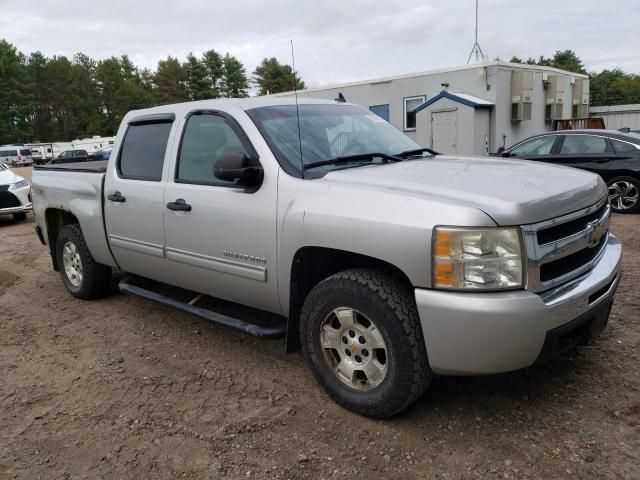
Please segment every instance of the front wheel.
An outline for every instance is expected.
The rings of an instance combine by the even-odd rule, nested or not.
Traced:
[[[301,339],[304,353],[317,380],[337,403],[357,413],[378,418],[389,417],[402,411],[418,399],[430,382],[432,375],[428,362],[426,349],[414,299],[411,291],[394,278],[377,271],[365,269],[355,269],[338,273],[324,280],[312,289],[305,301],[301,315]]]
[[[609,202],[613,211],[617,213],[635,213],[640,211],[640,181],[632,177],[620,176],[622,177],[616,177],[608,181],[608,192]]]
[[[109,293],[111,282],[111,268],[96,262],[89,251],[79,225],[73,224],[66,226],[60,230],[56,243],[56,257],[58,269],[67,290],[75,297],[88,300],[102,297]]]
[[[13,215],[13,219],[16,221],[22,221],[26,220],[27,216],[28,215],[24,212],[20,212],[18,213],[14,213]]]

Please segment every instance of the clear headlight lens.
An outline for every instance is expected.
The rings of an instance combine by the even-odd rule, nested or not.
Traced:
[[[22,180],[12,185],[12,190],[15,190],[26,187],[30,184],[25,180]]]
[[[522,243],[519,228],[480,228],[436,227],[433,233],[432,266],[433,287],[447,289],[492,290],[521,288],[523,283]]]

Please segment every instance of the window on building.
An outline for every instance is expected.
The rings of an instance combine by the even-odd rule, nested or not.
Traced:
[[[607,152],[607,143],[605,138],[603,137],[587,135],[566,135],[559,153],[568,155],[575,154],[601,154]]]
[[[168,122],[130,125],[125,135],[118,164],[118,168],[121,178],[155,181],[161,181],[164,158],[172,123]]]
[[[404,98],[404,130],[407,131],[416,130],[416,114],[413,110],[420,105],[425,102],[427,96],[420,96],[410,97]]]

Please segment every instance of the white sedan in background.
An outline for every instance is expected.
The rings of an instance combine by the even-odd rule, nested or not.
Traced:
[[[28,211],[32,211],[31,186],[24,178],[19,176],[14,173],[4,164],[0,164],[0,215],[5,215],[12,214],[15,220],[24,220]]]

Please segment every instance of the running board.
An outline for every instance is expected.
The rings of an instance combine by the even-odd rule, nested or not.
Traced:
[[[220,324],[253,336],[266,339],[275,339],[284,338],[287,332],[287,328],[286,324],[278,326],[259,326],[240,319],[217,313],[210,310],[185,303],[141,287],[132,285],[129,278],[125,278],[119,282],[118,287],[120,291],[147,299],[185,313],[191,314],[214,323]]]

